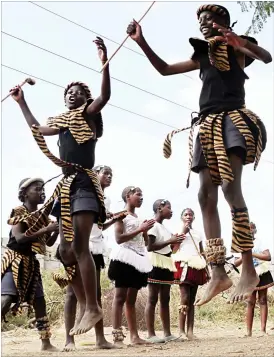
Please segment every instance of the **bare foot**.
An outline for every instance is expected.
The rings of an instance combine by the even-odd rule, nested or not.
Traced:
[[[74,342],[70,342],[66,344],[62,351],[63,352],[67,352],[76,351],[75,343]]]
[[[214,266],[212,270],[212,277],[202,298],[201,299],[197,299],[194,304],[196,306],[200,306],[208,302],[217,295],[222,292],[230,288],[233,284],[231,280],[227,275],[225,271],[224,266]]]
[[[189,341],[198,340],[198,337],[192,333],[188,333],[186,336]]]
[[[249,299],[254,291],[259,282],[259,278],[254,269],[254,272],[250,271],[251,272],[242,273],[240,280],[236,287],[234,291],[231,295],[228,301],[229,304],[231,304]]]
[[[41,352],[42,351],[56,352],[60,351],[57,348],[50,343],[50,340],[42,340]]]
[[[257,336],[260,337],[264,337],[268,335],[266,332],[267,331],[260,331],[259,335]]]
[[[76,330],[77,330],[80,323],[84,315],[86,306],[84,305],[86,304],[80,304],[79,313],[79,314],[75,322],[74,327],[70,330],[69,334],[71,335],[69,336],[73,336],[74,335]]]
[[[69,332],[71,336],[74,335],[79,335],[85,333],[94,327],[98,321],[99,322],[103,317],[102,310],[101,308],[97,308],[93,310],[88,310],[85,312],[83,317],[80,323],[77,328],[73,328],[73,330]]]
[[[120,347],[117,345],[115,345],[109,342],[105,339],[104,340],[96,342],[96,348],[99,349],[107,349],[105,350],[113,349],[117,349]]]
[[[153,344],[149,342],[143,339],[142,339],[138,336],[134,337],[131,340],[131,345],[151,345]]]
[[[247,333],[243,336],[246,337],[252,337],[252,331],[247,331]]]

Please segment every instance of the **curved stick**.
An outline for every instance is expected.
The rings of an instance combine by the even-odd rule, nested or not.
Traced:
[[[103,66],[100,72],[102,72],[104,69],[109,63],[114,56],[120,49],[126,41],[130,35],[127,35],[127,36],[124,40],[119,46],[116,50],[106,62]],[[139,24],[141,21],[149,11],[156,1],[153,1],[149,7],[144,14],[137,23]]]
[[[35,85],[35,83],[36,83],[34,79],[30,78],[27,78],[18,86],[21,87],[25,84],[28,83],[30,85]],[[6,98],[5,96],[1,101],[2,102],[5,100],[15,92],[16,91],[11,91],[7,96],[6,94]]]

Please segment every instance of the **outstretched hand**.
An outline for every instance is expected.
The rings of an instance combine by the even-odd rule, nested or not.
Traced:
[[[16,86],[10,90],[11,95],[14,100],[18,102],[19,102],[24,99],[24,93],[20,86],[18,85]]]
[[[127,33],[133,40],[137,42],[141,40],[143,38],[142,29],[140,25],[133,19],[133,21],[128,25],[127,29]]]
[[[223,35],[221,36],[215,36],[214,38],[219,41],[225,42],[226,44],[231,46],[237,49],[246,45],[247,41],[247,40],[242,38],[233,32],[229,29],[221,26],[216,23],[213,23],[213,27],[217,29]]]
[[[95,40],[93,41],[96,45],[98,50],[98,54],[100,59],[103,63],[107,61],[107,49],[104,43],[103,39],[97,36]]]

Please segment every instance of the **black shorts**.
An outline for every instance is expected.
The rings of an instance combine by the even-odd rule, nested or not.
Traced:
[[[270,286],[274,286],[274,283],[272,275],[270,272],[270,271],[267,272],[259,276],[260,280],[258,285],[257,286],[255,290],[262,290],[272,287]]]
[[[134,288],[139,290],[143,287],[147,286],[148,273],[144,273],[140,272],[131,265],[115,260],[111,260],[108,271],[108,275],[109,279],[115,282],[115,288]]]
[[[241,158],[243,163],[245,162],[246,158],[246,145],[244,136],[240,132],[233,123],[228,114],[223,120],[222,131],[222,135],[225,149],[228,153],[234,152],[232,153]],[[194,150],[192,163],[191,170],[197,173],[199,173],[201,169],[206,168],[207,164],[204,155],[202,151],[202,147],[200,141],[199,135],[197,135]],[[255,140],[257,141],[258,134],[258,130],[248,117],[244,115],[245,119],[249,124],[248,126],[254,136]],[[258,122],[262,133],[262,147],[264,151],[267,139],[265,126],[262,122]]]
[[[11,269],[7,269],[1,280],[1,295],[6,295],[13,296],[13,302],[16,302],[18,295],[18,291],[16,287]],[[41,275],[36,286],[35,298],[40,298],[44,296],[43,286],[42,284]]]
[[[72,215],[75,213],[83,211],[89,211],[94,212],[97,216],[99,212],[99,204],[95,190],[90,178],[85,172],[78,172],[74,180],[71,185],[70,192],[70,214]],[[51,213],[51,215],[59,219],[61,215],[61,208],[60,197],[54,203]]]

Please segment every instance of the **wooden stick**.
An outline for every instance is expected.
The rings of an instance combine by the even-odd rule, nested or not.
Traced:
[[[130,36],[131,35],[127,35],[127,36],[124,40],[119,46],[116,50],[106,62],[103,66],[100,72],[102,72],[107,65],[108,65],[111,60],[124,44],[126,41]],[[137,23],[139,24],[141,21],[149,11],[152,7],[156,1],[153,1],[149,7],[144,14]]]
[[[35,80],[34,80],[31,78],[27,78],[18,86],[21,87],[25,84],[27,83],[31,85],[34,85],[35,84]],[[5,100],[15,92],[13,91],[11,92],[2,99],[1,102],[3,102]]]

